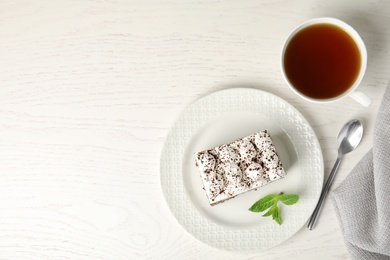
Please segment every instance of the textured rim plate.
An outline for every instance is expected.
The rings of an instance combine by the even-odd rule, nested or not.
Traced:
[[[222,249],[241,252],[254,252],[270,248],[285,241],[296,233],[307,221],[315,207],[322,189],[324,168],[322,154],[318,140],[312,128],[301,114],[287,102],[276,96],[266,92],[254,89],[238,88],[219,91],[202,98],[189,106],[180,114],[167,137],[162,151],[160,166],[162,192],[171,211],[182,227],[199,240],[211,246]],[[211,207],[208,203],[199,174],[195,165],[193,154],[198,151],[210,148],[268,128],[287,174],[285,178],[267,185],[255,191],[251,191],[226,202]],[[256,201],[267,194],[281,192],[299,194],[300,198],[299,202],[292,206],[280,205],[283,224],[278,226],[271,218],[263,218],[260,213],[249,212],[248,208]]]

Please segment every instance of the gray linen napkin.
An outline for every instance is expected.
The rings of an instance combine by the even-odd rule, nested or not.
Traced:
[[[381,106],[375,124],[374,132],[373,147],[361,160],[338,188],[331,193],[331,198],[335,207],[335,209],[348,250],[352,259],[390,259],[390,88],[389,84],[382,101]]]

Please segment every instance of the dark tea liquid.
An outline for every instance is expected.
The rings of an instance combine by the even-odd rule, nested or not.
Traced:
[[[291,84],[300,92],[306,96],[317,99],[328,99],[338,96],[346,91],[351,87],[358,76],[361,64],[361,56],[357,45],[348,33],[336,26],[328,24],[317,24],[306,27],[293,36],[285,50],[284,61],[284,67],[286,75]]]

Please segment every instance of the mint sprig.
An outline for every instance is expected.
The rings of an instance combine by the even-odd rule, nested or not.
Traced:
[[[255,213],[262,212],[268,209],[266,213],[262,215],[263,217],[272,216],[273,221],[274,219],[281,226],[282,222],[279,211],[278,204],[279,201],[286,205],[292,205],[298,202],[299,198],[299,196],[295,194],[284,194],[283,192],[278,195],[274,194],[272,194],[268,195],[259,200],[252,205],[249,209],[250,210],[248,211],[257,212]]]

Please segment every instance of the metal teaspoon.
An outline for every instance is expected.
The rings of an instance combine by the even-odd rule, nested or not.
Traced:
[[[316,207],[311,217],[307,226],[309,230],[313,229],[325,199],[329,191],[339,167],[341,162],[344,155],[352,151],[357,147],[361,140],[363,133],[363,126],[361,122],[357,119],[353,119],[346,123],[340,131],[337,137],[338,149],[338,156],[327,181],[321,193],[320,198]]]

